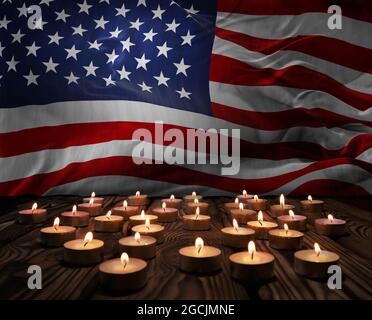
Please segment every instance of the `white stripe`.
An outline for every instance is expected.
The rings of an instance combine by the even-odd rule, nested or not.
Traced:
[[[107,194],[133,194],[139,189],[143,194],[147,194],[153,196],[160,196],[169,197],[172,193],[177,197],[182,197],[187,194],[190,194],[194,191],[203,196],[213,196],[217,195],[224,196],[233,196],[233,193],[218,189],[195,185],[180,185],[167,182],[139,178],[128,176],[101,176],[97,177],[91,177],[54,187],[48,190],[44,195],[64,194],[71,195],[71,194],[85,196],[90,195],[93,189],[100,196]]]
[[[220,38],[216,36],[214,40],[213,53],[229,57],[257,68],[270,68],[278,70],[291,66],[301,66],[312,70],[332,78],[350,89],[360,92],[370,94],[372,93],[372,75],[367,73],[360,72],[346,67],[299,52],[282,50],[269,55],[265,55],[258,52],[247,50],[247,49],[232,42]]]
[[[62,149],[54,149],[35,152],[4,158],[0,158],[0,166],[2,169],[0,172],[0,182],[9,181],[24,178],[38,174],[50,173],[64,168],[70,164],[75,163],[82,163],[91,160],[117,156],[127,156],[131,157],[133,153],[133,148],[140,142],[130,140],[116,141],[109,142],[70,147]],[[240,172],[235,176],[229,176],[229,178],[246,179],[254,179],[265,178],[295,171],[306,167],[312,163],[301,159],[271,160],[247,158],[239,158],[240,162]],[[221,176],[221,169],[226,166],[221,164],[195,165],[179,165],[188,169],[213,175]],[[150,159],[163,160],[153,154]],[[152,147],[152,143],[147,143],[147,146]],[[192,150],[188,152],[193,154]],[[198,154],[203,155],[200,151]],[[207,163],[209,158],[207,156]]]
[[[369,148],[359,155],[356,159],[367,162],[368,163],[372,164],[372,148]]]
[[[346,164],[342,164],[306,174],[293,180],[277,189],[270,191],[265,194],[278,194],[282,193],[287,194],[291,192],[301,186],[302,184],[311,182],[313,180],[325,179],[329,179],[352,184],[359,186],[365,190],[370,194],[372,194],[372,177],[371,173],[357,166],[353,165]]]
[[[210,82],[210,91],[211,101],[220,104],[244,110],[260,112],[276,112],[299,108],[311,109],[318,108],[330,111],[334,113],[361,120],[367,120],[372,121],[372,107],[364,111],[358,110],[346,104],[342,101],[324,92],[313,90],[309,90],[277,86],[243,86],[227,84],[215,82]]]
[[[233,13],[218,12],[216,22],[217,27],[250,35],[254,37],[266,39],[281,39],[293,37],[300,35],[320,35],[341,40],[360,46],[372,49],[372,24],[362,21],[343,16],[342,19],[342,30],[332,30],[328,28],[327,22],[330,16],[328,13],[306,13],[298,15],[272,15],[266,16],[252,15],[248,15]],[[353,59],[358,57],[349,57]]]
[[[242,126],[206,115],[164,107],[142,102],[141,101],[85,101],[61,102],[38,106],[29,106],[5,109],[0,109],[0,123],[2,123],[1,132],[17,131],[28,128],[59,125],[74,123],[109,122],[126,121],[153,123],[160,120],[168,124],[176,125],[193,128],[201,128],[230,129],[235,128],[240,130],[241,139],[264,144],[276,142],[287,142],[304,141],[318,144],[330,150],[339,149],[354,137],[362,133],[371,132],[372,128],[362,126],[350,128],[314,128],[300,127],[271,131]]]

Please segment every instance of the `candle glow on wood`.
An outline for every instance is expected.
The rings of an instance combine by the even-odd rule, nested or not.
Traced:
[[[60,219],[61,218],[57,217],[54,219],[53,226],[56,231],[57,231],[60,223]]]
[[[120,259],[122,264],[123,264],[123,268],[124,270],[129,262],[129,257],[127,253],[125,252],[124,251],[121,255]]]
[[[85,235],[83,245],[84,247],[90,242],[93,240],[93,233],[91,232],[89,232]]]
[[[34,212],[37,208],[37,203],[34,203],[32,206],[32,207],[31,211],[32,209],[32,213],[34,213]]]
[[[195,241],[195,248],[198,254],[200,254],[204,246],[204,242],[202,238],[201,237],[197,237]]]

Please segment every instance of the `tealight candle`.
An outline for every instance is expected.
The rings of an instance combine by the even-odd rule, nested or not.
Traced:
[[[90,217],[89,213],[85,211],[77,211],[77,209],[76,205],[74,205],[71,211],[64,212],[61,214],[61,218],[62,224],[75,227],[83,227],[88,226]]]
[[[316,219],[315,222],[314,226],[317,233],[325,236],[334,237],[340,236],[345,234],[346,232],[346,221],[341,219],[335,219],[330,213],[327,218]]]
[[[137,225],[132,228],[132,232],[136,233],[137,232],[141,234],[142,235],[152,236],[152,237],[156,238],[158,244],[163,242],[164,234],[164,227],[158,224],[150,224],[150,219],[146,218],[145,224],[143,224]]]
[[[262,211],[259,211],[257,221],[248,221],[247,224],[249,227],[255,231],[255,238],[258,239],[266,240],[268,237],[268,231],[275,229],[279,226],[274,222],[263,221],[263,215]]]
[[[272,278],[274,274],[274,256],[269,253],[265,252],[257,252],[253,241],[250,241],[248,245],[248,251],[238,252],[233,254],[229,256],[231,274],[234,279],[250,282],[260,282]]]
[[[294,269],[296,273],[312,278],[325,278],[330,275],[327,273],[329,266],[337,264],[340,258],[337,254],[329,251],[321,250],[318,244],[314,242],[314,250],[302,250],[295,252]]]
[[[284,229],[274,229],[269,231],[268,234],[269,243],[272,248],[282,250],[299,250],[302,246],[304,234],[302,232],[295,230],[290,230],[287,224],[284,224]]]
[[[202,196],[201,195],[197,195],[195,191],[190,195],[187,195],[183,197],[183,198],[186,203],[189,202],[194,202],[195,199],[199,199],[197,200],[200,201],[202,200]]]
[[[294,210],[295,208],[295,206],[287,204],[285,204],[285,198],[283,194],[281,194],[280,197],[280,204],[272,205],[270,208],[272,214],[277,217],[283,215],[288,215],[289,210]]]
[[[185,212],[189,214],[193,214],[198,206],[200,210],[200,214],[204,214],[208,213],[208,203],[204,202],[198,202],[200,201],[196,198],[193,202],[187,202],[186,205]]]
[[[57,216],[54,220],[53,226],[49,227],[42,228],[40,231],[40,236],[42,244],[46,246],[55,247],[62,246],[66,242],[75,239],[76,231],[75,227],[67,226],[60,226],[60,220]]]
[[[250,240],[251,241],[254,237],[255,231],[252,229],[247,228],[243,227],[239,227],[238,223],[234,218],[233,223],[233,227],[226,227],[221,230],[222,232],[222,243],[227,246],[234,248],[243,248],[247,246]]]
[[[254,195],[253,199],[250,199],[246,200],[247,206],[249,209],[257,211],[262,210],[266,210],[267,206],[267,200],[263,199],[261,199],[256,195]]]
[[[294,210],[289,210],[288,215],[284,215],[280,216],[277,218],[279,226],[283,227],[285,223],[286,224],[288,225],[289,229],[303,231],[307,230],[306,229],[307,217],[302,215],[295,215],[293,211]]]
[[[181,199],[176,199],[174,195],[171,195],[170,198],[162,199],[161,201],[162,203],[165,202],[167,207],[171,208],[175,208],[179,209],[181,205],[182,201]]]
[[[128,204],[131,206],[142,206],[146,205],[148,196],[144,194],[141,194],[140,191],[137,191],[135,195],[132,195],[128,197]]]
[[[210,229],[210,225],[211,217],[207,215],[200,215],[200,211],[199,207],[197,207],[195,213],[196,214],[187,215],[183,215],[182,220],[183,218],[183,225],[184,229],[194,231],[201,231],[208,230]]]
[[[94,203],[98,203],[102,205],[104,200],[104,198],[100,197],[96,197],[96,196],[95,192],[92,192],[90,197],[83,198],[83,203],[89,203],[93,198]]]
[[[141,210],[140,209],[138,206],[128,206],[128,204],[127,200],[124,200],[122,206],[116,207],[113,208],[112,211],[114,215],[122,216],[124,219],[125,220],[129,220],[130,217],[139,214]]]
[[[108,211],[106,215],[102,216],[98,216],[94,218],[94,231],[99,232],[106,232],[110,233],[121,232],[123,227],[124,219],[122,216],[112,215],[111,209],[110,211]]]
[[[102,205],[94,202],[94,198],[91,198],[89,202],[90,203],[83,203],[78,205],[79,210],[82,211],[88,212],[90,215],[91,216],[97,216],[101,214]]]
[[[240,198],[235,198],[234,202],[229,202],[224,204],[225,208],[229,211],[233,209],[238,209],[240,204],[239,199]],[[244,208],[244,205],[245,204],[241,203],[243,206]]]
[[[111,290],[120,291],[125,291],[136,290],[144,287],[147,281],[147,264],[144,260],[136,258],[129,257],[127,253],[123,252],[120,258],[108,260],[104,262],[99,265],[99,273],[100,283],[105,287]]]
[[[256,211],[251,210],[249,209],[244,209],[244,207],[243,203],[240,203],[238,209],[232,209],[230,212],[231,218],[236,220],[239,224],[245,224],[249,221],[255,220],[255,218],[257,215]]]
[[[127,252],[131,257],[138,258],[147,260],[154,258],[156,253],[156,238],[149,236],[141,236],[139,232],[136,232],[134,236],[130,236],[119,239],[119,244],[120,252]]]
[[[77,265],[90,265],[99,263],[103,260],[104,250],[104,242],[97,239],[93,239],[93,235],[92,232],[88,232],[83,239],[78,239],[69,241],[64,244],[64,261],[67,263]]]
[[[238,198],[240,202],[247,203],[247,200],[251,199],[253,196],[249,194],[248,194],[246,190],[243,190],[242,193],[243,194],[237,195],[237,199]]]
[[[132,227],[143,224],[146,222],[146,219],[149,219],[150,223],[154,223],[158,221],[158,217],[155,215],[151,215],[147,214],[146,215],[144,210],[142,210],[140,215],[136,215],[129,217],[130,225]]]
[[[34,203],[31,209],[22,210],[18,212],[18,221],[23,224],[38,224],[44,222],[47,218],[47,210],[45,209],[38,209],[37,207],[37,203]]]
[[[204,242],[202,238],[198,237],[195,241],[195,246],[184,247],[179,250],[180,262],[180,269],[187,272],[204,274],[205,273],[211,273],[219,270],[221,266],[221,251],[217,248],[210,246],[204,246]]]
[[[320,200],[313,200],[311,195],[309,195],[307,200],[302,200],[301,202],[302,208],[303,206],[304,211],[315,213],[319,213],[323,211],[324,207],[324,201]]]
[[[154,215],[158,216],[158,221],[161,222],[173,222],[177,220],[178,216],[178,209],[174,208],[167,208],[166,202],[162,202],[162,207],[160,208],[154,208],[152,211]]]

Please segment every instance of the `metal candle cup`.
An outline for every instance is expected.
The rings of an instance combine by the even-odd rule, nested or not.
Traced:
[[[59,218],[55,218],[53,226],[47,227],[41,229],[40,232],[41,243],[46,246],[50,247],[54,247],[63,246],[64,243],[71,240],[75,239],[76,234],[76,230],[74,227],[68,226],[60,226],[59,223]]]
[[[332,217],[331,220],[329,217],[327,218],[316,219],[314,225],[317,233],[325,236],[334,237],[340,236],[345,234],[346,232],[346,221],[341,219],[337,219],[330,215],[328,215]]]
[[[253,240],[255,235],[255,231],[252,229],[247,228],[243,227],[239,227],[236,222],[236,225],[232,227],[226,227],[221,230],[222,234],[222,243],[226,246],[234,248],[246,248],[249,242],[249,241]]]
[[[183,221],[183,228],[187,230],[196,231],[201,231],[208,230],[210,229],[210,225],[211,217],[207,215],[199,215],[194,214],[190,215],[183,215],[182,219]]]
[[[270,246],[275,249],[284,250],[298,250],[302,247],[304,234],[299,231],[295,230],[273,229],[268,232],[268,237]]]
[[[98,216],[94,218],[94,231],[98,232],[113,233],[117,232],[121,232],[123,227],[124,219],[122,216],[111,215],[111,211],[109,211],[109,213],[103,216]]]
[[[157,241],[155,237],[150,236],[140,235],[139,233],[134,236],[130,236],[119,239],[119,244],[120,252],[126,252],[131,257],[143,259],[147,260],[155,257],[156,253],[156,245]]]
[[[81,203],[83,204],[79,204],[78,207],[79,211],[83,211],[88,212],[90,216],[95,217],[93,216],[98,216],[101,214],[102,206],[101,204],[97,203]]]
[[[263,211],[267,209],[267,200],[258,198],[259,197],[255,195],[252,199],[247,199],[246,201],[247,207],[248,209],[257,211],[261,210]]]
[[[248,221],[252,221],[256,219],[257,215],[257,212],[249,209],[234,209],[230,211],[231,220],[232,219],[236,219],[239,224],[247,224]]]
[[[144,224],[140,224],[142,225],[137,225],[133,227],[132,228],[132,232],[135,233],[137,232],[141,234],[141,235],[145,235],[150,236],[156,238],[157,242],[157,244],[162,243],[164,239],[164,227],[158,224],[152,224],[148,225]]]
[[[145,194],[140,194],[138,190],[135,195],[132,195],[127,198],[128,204],[128,205],[133,206],[145,206],[147,202],[148,196]]]
[[[306,229],[307,217],[302,215],[295,215],[292,210],[291,212],[290,210],[290,215],[283,215],[278,217],[277,220],[280,227],[283,228],[285,223],[286,224],[288,225],[289,229],[301,231],[305,231]]]
[[[62,224],[75,227],[83,227],[88,226],[90,217],[89,213],[85,211],[77,211],[76,205],[74,205],[72,211],[63,212],[61,215],[61,220]]]
[[[39,224],[45,222],[47,218],[47,210],[45,209],[38,209],[36,203],[34,203],[31,209],[22,210],[18,212],[18,221],[23,224]]]
[[[319,213],[323,211],[324,209],[324,201],[320,200],[313,200],[311,196],[309,195],[307,200],[304,200],[300,201],[301,205],[304,210],[304,211],[312,213]]]
[[[158,217],[158,221],[161,222],[172,222],[177,221],[178,215],[178,209],[174,208],[170,208],[166,207],[166,203],[164,201],[163,204],[164,204],[162,208],[154,208],[152,211],[152,213]]]

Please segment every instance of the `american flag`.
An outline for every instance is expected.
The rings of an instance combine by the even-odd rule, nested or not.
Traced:
[[[73,1],[51,0],[0,0],[0,195],[49,194],[127,193],[140,189],[152,195],[178,194],[193,191],[214,195],[231,194],[243,189],[255,194],[271,194],[366,195],[372,193],[372,13],[371,0],[350,1],[306,0],[132,0],[83,0]],[[163,120],[167,128],[237,128],[241,130],[241,169],[237,176],[222,176],[219,165],[135,165],[131,157],[133,148],[138,142],[131,139],[133,131],[140,127],[154,131],[154,121]],[[328,6],[338,3],[342,9],[342,30],[328,29]],[[29,28],[28,22],[33,13],[32,4],[41,7],[40,29]]]

